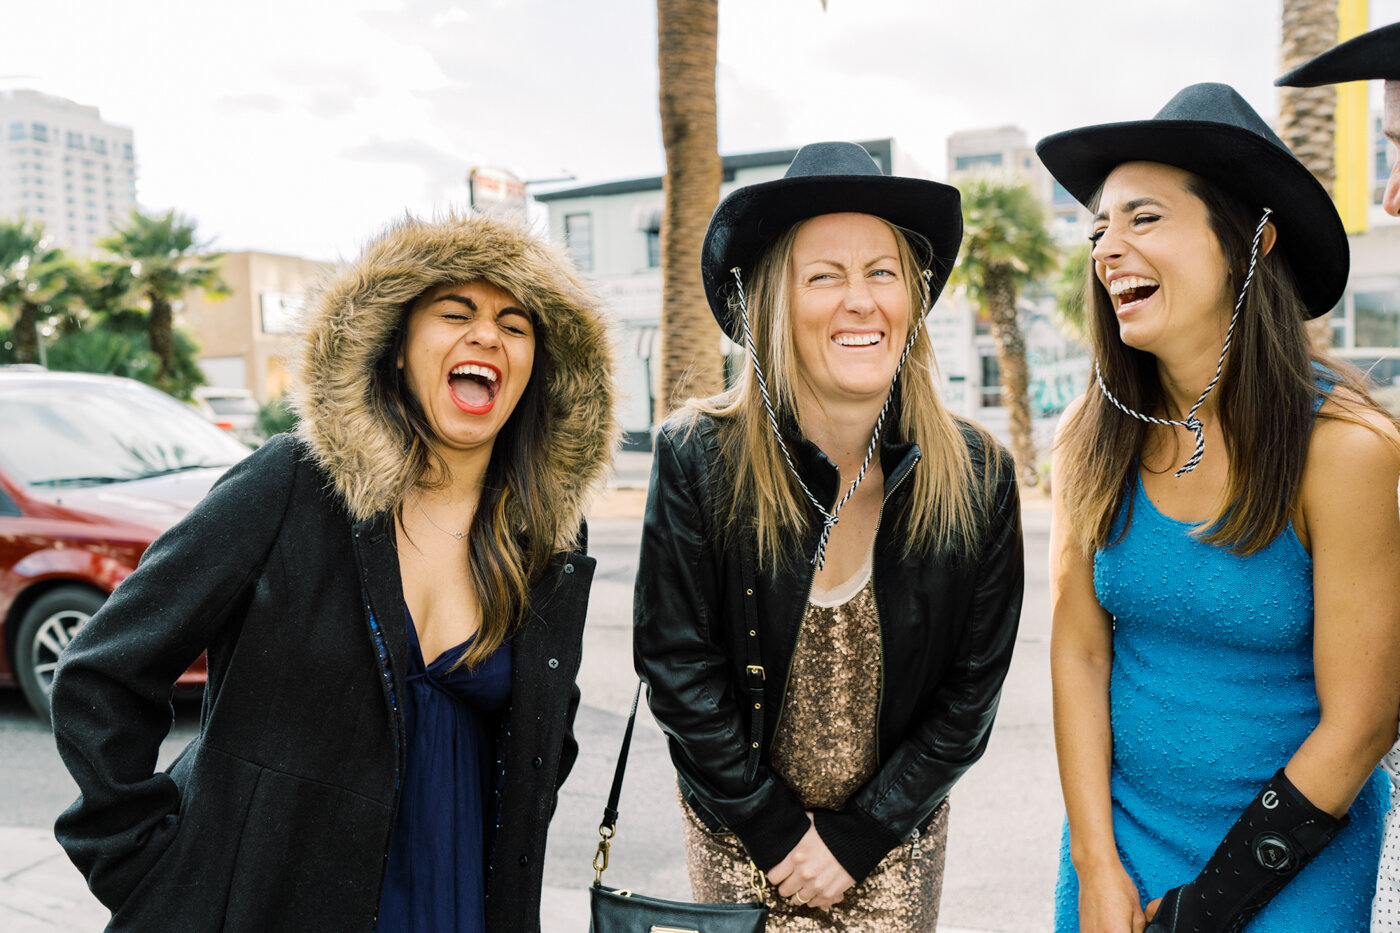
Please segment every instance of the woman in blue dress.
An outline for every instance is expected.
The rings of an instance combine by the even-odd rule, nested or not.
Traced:
[[[1348,264],[1346,233],[1328,195],[1236,91],[1223,85],[1197,85],[1183,90],[1152,120],[1080,128],[1043,139],[1037,149],[1052,174],[1094,213],[1087,317],[1096,367],[1087,393],[1067,410],[1056,445],[1051,566],[1055,729],[1067,820],[1056,899],[1056,930],[1107,933],[1148,931],[1351,932],[1367,929],[1387,795],[1377,764],[1393,740],[1400,701],[1400,520],[1397,516],[1400,438],[1395,420],[1371,401],[1359,376],[1310,345],[1304,323],[1334,308],[1344,293]]]

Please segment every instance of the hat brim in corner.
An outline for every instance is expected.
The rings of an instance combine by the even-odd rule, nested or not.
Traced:
[[[873,215],[926,237],[931,247],[930,305],[939,297],[955,262],[963,233],[959,190],[946,184],[901,176],[869,175],[803,175],[754,184],[734,191],[716,208],[702,245],[702,278],[706,297],[717,322],[732,341],[743,343],[742,325],[729,310],[728,297],[733,268],[740,267],[747,278],[763,250],[794,224],[819,215],[850,212]]]
[[[1303,300],[1312,318],[1327,313],[1341,300],[1349,271],[1349,246],[1344,227],[1327,191],[1290,153],[1250,130],[1214,122],[1181,120],[1147,120],[1098,125],[1061,132],[1042,139],[1035,149],[1048,170],[1082,204],[1087,206],[1114,168],[1126,162],[1145,161],[1177,166],[1215,184],[1258,210],[1269,206],[1278,235],[1278,246],[1294,273]]]
[[[1308,61],[1274,81],[1276,86],[1311,87],[1360,80],[1400,80],[1400,23],[1395,23],[1369,31],[1340,44]]]

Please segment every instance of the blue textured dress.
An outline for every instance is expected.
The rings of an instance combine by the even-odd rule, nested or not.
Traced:
[[[1122,540],[1094,554],[1094,583],[1098,601],[1114,618],[1110,699],[1113,748],[1111,774],[1112,824],[1123,865],[1137,886],[1143,905],[1196,876],[1229,828],[1272,775],[1289,760],[1320,719],[1314,678],[1312,561],[1290,525],[1264,549],[1245,558],[1192,538],[1192,526],[1161,514],[1146,495],[1139,476],[1133,491],[1131,522]],[[1384,774],[1378,768],[1350,809],[1351,824],[1245,927],[1245,933],[1358,933],[1368,928],[1388,795]],[[1056,900],[1056,933],[1076,932],[1078,888],[1065,829]]]
[[[404,707],[406,762],[396,823],[391,838],[376,933],[484,933],[484,894],[488,828],[494,819],[495,724],[509,700],[512,664],[511,646],[507,642],[475,669],[448,670],[471,642],[471,638],[425,665],[412,619],[407,618],[408,672]]]

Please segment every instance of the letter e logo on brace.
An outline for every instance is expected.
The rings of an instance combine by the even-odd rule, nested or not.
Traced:
[[[1265,808],[1271,810],[1277,808],[1279,802],[1278,797],[1275,791],[1269,790],[1261,797],[1261,802]]]

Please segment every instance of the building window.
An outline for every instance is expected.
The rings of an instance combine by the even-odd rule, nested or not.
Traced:
[[[124,143],[122,149],[123,158],[128,161],[134,161],[133,147],[131,143]]]
[[[983,352],[980,356],[980,366],[981,374],[979,408],[1002,407],[1002,391],[999,366],[995,351]]]
[[[593,271],[593,254],[591,220],[591,213],[564,215],[564,230],[566,250],[580,271],[587,272]]]
[[[37,142],[48,142],[48,128],[45,124],[37,123],[31,124],[31,138]]]
[[[82,132],[68,131],[66,134],[66,144],[67,148],[81,150],[85,148],[84,138]]]
[[[26,131],[28,126],[22,121],[10,122],[8,136],[11,141],[25,139],[27,135]]]
[[[94,136],[89,138],[89,148],[94,152],[103,155],[107,154],[107,143],[105,139]]]
[[[1003,165],[1002,153],[984,153],[956,157],[954,170],[961,171],[984,167],[999,167]]]
[[[655,230],[647,230],[646,234],[647,256],[647,264],[648,268],[659,268],[661,264],[661,244],[659,231]]]
[[[1400,347],[1400,289],[1369,289],[1353,292],[1354,328],[1355,347],[1390,348]]]

